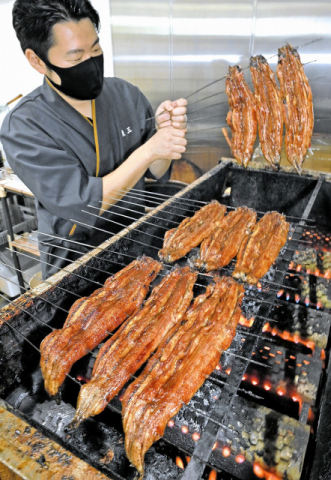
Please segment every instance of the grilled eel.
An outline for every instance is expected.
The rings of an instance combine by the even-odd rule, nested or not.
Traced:
[[[163,266],[159,262],[151,258],[145,256],[134,261],[114,275],[107,279],[103,287],[98,289],[91,295],[77,300],[70,309],[65,323],[62,329],[55,330],[41,342],[41,359],[40,363],[46,390],[50,395],[56,395],[65,378],[74,363],[98,345],[109,333],[120,325],[125,320],[139,310],[151,284]]]
[[[265,275],[277,257],[281,248],[285,245],[289,229],[289,225],[284,216],[276,212],[267,212],[256,224],[252,233],[245,244],[243,244],[237,256],[237,262],[233,273],[233,277],[255,285],[258,280]]]
[[[287,158],[300,175],[304,159],[310,144],[313,131],[314,119],[312,92],[306,76],[297,50],[287,43],[284,47],[280,48],[278,52],[278,57],[277,74],[281,88],[283,104],[283,112],[286,130],[285,139],[285,147]]]
[[[193,261],[195,266],[208,272],[217,269],[219,269],[229,264],[231,260],[235,257],[240,249],[242,243],[246,243],[249,236],[256,222],[256,212],[246,207],[240,207],[226,215],[217,228],[210,237],[206,238],[201,244],[199,257]]]
[[[121,326],[112,338],[108,340],[100,350],[94,365],[91,380],[81,388],[78,399],[76,415],[71,425],[74,429],[82,420],[101,413],[110,401],[120,390],[130,378],[156,349],[163,337],[167,334],[168,330],[180,321],[190,304],[193,296],[193,288],[198,273],[191,271],[189,267],[180,268],[176,267],[171,273],[166,276],[158,286],[154,288],[149,298],[142,309]]]
[[[279,169],[283,139],[283,105],[281,92],[276,82],[275,76],[266,59],[262,55],[258,55],[250,59],[250,67],[254,88],[254,96],[256,101],[259,137],[263,154],[266,159],[275,170]]]
[[[226,79],[225,86],[225,90],[228,96],[229,105],[230,109],[227,115],[226,120],[232,131],[232,137],[229,142],[232,153],[237,161],[246,168],[252,155],[257,133],[257,123],[256,104],[254,96],[247,84],[245,80],[243,72],[240,66],[236,66],[230,67]]]
[[[200,209],[191,217],[185,218],[176,228],[169,230],[165,233],[163,247],[158,253],[160,259],[166,262],[171,263],[186,255],[189,251],[198,246],[204,239],[208,237],[219,224],[226,212],[226,207],[215,200]]]
[[[157,351],[149,361],[141,375],[128,387],[123,398],[122,407],[123,424],[125,435],[125,444],[127,456],[143,477],[145,454],[152,444],[162,436],[169,420],[179,411],[183,404],[189,401],[218,364],[222,352],[229,347],[235,334],[241,311],[240,307],[244,291],[243,286],[239,285],[231,278],[215,278],[213,285],[208,286],[205,293],[196,298],[181,322],[175,325],[161,343]]]

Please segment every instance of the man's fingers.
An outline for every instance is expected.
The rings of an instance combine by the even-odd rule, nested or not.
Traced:
[[[183,107],[187,106],[188,103],[186,99],[182,98],[181,98],[179,99],[178,99],[172,102],[173,107],[178,107],[185,106]]]
[[[174,125],[173,128],[172,135],[176,136],[177,137],[185,138],[186,130],[185,128],[176,128]]]
[[[171,116],[172,118],[180,116],[184,117],[185,114],[186,116],[187,111],[185,107],[176,107],[178,108],[174,108],[171,114]]]

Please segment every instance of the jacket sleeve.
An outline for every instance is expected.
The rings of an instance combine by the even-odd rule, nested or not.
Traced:
[[[72,219],[90,224],[97,221],[96,217],[86,214],[81,210],[86,210],[89,203],[95,207],[100,207],[102,198],[102,179],[88,175],[83,165],[74,153],[74,148],[70,151],[63,150],[43,127],[42,123],[38,125],[17,111],[13,115],[9,114],[4,121],[1,133],[1,139],[9,165],[17,175],[32,192],[36,198],[51,214],[67,220]]]

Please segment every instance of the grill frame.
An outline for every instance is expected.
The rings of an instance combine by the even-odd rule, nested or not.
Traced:
[[[108,255],[112,258],[119,256],[124,261],[123,252],[135,250],[148,254],[148,249],[154,242],[137,229],[151,233],[154,229],[149,225],[143,225],[146,219],[155,223],[155,231],[158,227],[156,215],[167,210],[178,218],[177,211],[173,202],[178,198],[210,201],[218,191],[224,192],[230,185],[236,193],[240,187],[240,181],[235,178],[235,172],[240,169],[227,160],[222,163],[139,220],[100,246],[100,249],[96,249],[81,257],[79,266],[73,264],[66,268],[66,272],[61,271],[48,280],[54,287],[58,286],[71,275],[79,272],[85,275],[90,261],[95,265],[101,265],[102,261],[100,257],[108,249],[120,248],[116,253]],[[301,186],[299,198],[292,204],[284,206],[286,214],[304,218],[305,209],[312,207],[312,213],[319,217],[319,205],[330,204],[328,193],[331,189],[331,179],[314,174],[309,174],[300,178]],[[55,288],[47,284],[42,284],[18,299],[11,305],[1,310],[5,317],[11,321],[20,310],[29,308],[36,303],[37,296],[45,295],[49,298],[56,295]],[[275,202],[279,202],[285,189],[298,178],[296,174],[281,171],[276,174],[266,167],[260,170],[249,168],[244,175],[240,174],[241,179],[245,177],[245,184],[250,182],[246,179],[251,179],[260,174],[272,175],[274,188],[281,183],[282,187],[276,196]],[[251,192],[245,191],[244,199],[232,198],[233,203],[248,205],[260,211],[264,206],[262,202],[266,192],[254,192],[259,195],[255,200],[255,206],[251,205],[253,199]],[[326,396],[321,409],[321,418],[327,417],[328,407],[326,399],[331,399],[331,376],[327,373]],[[142,236],[147,245],[142,250],[140,245],[132,249],[132,241],[127,238],[136,239]],[[313,196],[313,192],[320,181],[321,186],[317,204]],[[322,450],[318,442],[314,459],[321,457]],[[75,280],[78,290],[84,289],[84,280]],[[185,476],[194,468],[194,460],[182,478],[194,478]],[[322,441],[323,435],[318,432],[326,432],[325,428],[317,431],[317,437]],[[329,468],[331,461],[327,464],[324,458],[323,468]],[[209,198],[205,198],[205,192],[201,193],[207,187]],[[313,471],[319,468],[316,460]],[[263,211],[274,209],[268,205]],[[20,416],[20,412],[15,411],[16,416]],[[70,303],[68,297],[63,300]],[[174,225],[169,224],[169,229]]]

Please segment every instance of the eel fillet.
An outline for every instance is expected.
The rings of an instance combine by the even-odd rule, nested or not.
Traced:
[[[88,417],[101,413],[110,401],[156,349],[163,338],[171,328],[181,320],[190,304],[193,297],[193,287],[197,277],[197,273],[192,271],[188,267],[180,268],[176,267],[170,274],[166,275],[159,285],[154,288],[149,298],[142,309],[133,317],[123,324],[113,337],[107,341],[100,351],[95,362],[91,380],[81,388],[79,395],[76,414],[71,426],[74,428],[78,426],[80,422]]]
[[[276,212],[267,212],[256,224],[252,233],[245,244],[243,244],[237,256],[237,262],[233,273],[233,277],[252,284],[256,284],[258,280],[264,276],[277,258],[280,251],[286,242],[290,224],[286,221],[285,216]]]
[[[310,145],[314,123],[313,100],[312,91],[302,65],[298,52],[291,45],[287,44],[278,50],[278,56],[277,74],[281,88],[283,104],[283,113],[286,131],[285,136],[285,147],[287,158],[300,175],[305,156]]]
[[[149,361],[141,375],[129,386],[124,395],[122,405],[123,426],[125,433],[125,444],[127,456],[143,477],[145,454],[152,444],[162,436],[169,420],[179,411],[183,404],[187,403],[217,366],[222,352],[228,348],[234,338],[241,311],[241,303],[244,292],[243,286],[236,283],[232,278],[220,277],[214,279],[214,284],[208,286],[205,293],[196,298],[181,322],[176,324],[169,332],[160,345],[157,351]]]
[[[215,200],[200,209],[191,217],[185,218],[179,225],[179,226],[166,232],[164,239],[163,247],[158,253],[160,259],[166,262],[171,263],[186,255],[191,250],[199,245],[204,239],[208,237],[219,224],[223,218],[226,212],[226,207]]]
[[[236,66],[230,67],[226,79],[225,86],[225,90],[228,96],[229,105],[230,109],[227,115],[226,120],[232,131],[232,137],[230,142],[230,146],[232,153],[237,161],[246,168],[251,159],[257,134],[257,121],[256,104],[254,96],[247,84],[245,80],[243,72],[240,66]]]
[[[70,309],[65,323],[62,329],[55,330],[41,342],[41,359],[40,363],[46,390],[50,395],[56,395],[74,363],[95,347],[125,320],[139,310],[152,282],[162,267],[161,263],[144,255],[143,257],[134,261],[114,275],[107,279],[103,287],[98,289],[89,296],[77,300]]]
[[[256,222],[256,212],[246,207],[240,207],[225,216],[217,229],[213,232],[211,236],[204,240],[201,245],[199,257],[194,262],[195,266],[208,272],[217,269],[219,269],[229,264],[232,259],[236,256],[243,242],[245,244]]]
[[[256,101],[259,137],[263,154],[266,159],[275,170],[279,169],[283,139],[283,105],[281,92],[276,82],[275,75],[271,69],[266,59],[262,55],[258,55],[250,59],[250,67],[254,88],[254,96]]]

